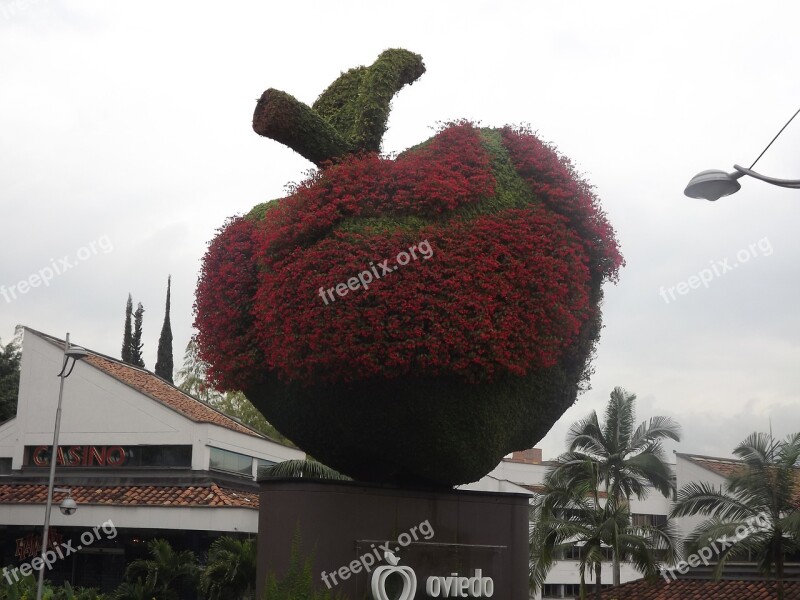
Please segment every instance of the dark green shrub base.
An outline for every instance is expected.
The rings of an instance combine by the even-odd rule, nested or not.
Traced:
[[[523,378],[509,378],[490,384],[468,384],[442,378],[410,378],[392,381],[380,380],[362,381],[347,385],[305,388],[284,385],[275,380],[246,394],[278,429],[291,429],[296,443],[318,460],[358,480],[418,485],[449,486],[475,481],[491,470],[508,452],[530,447],[540,440],[558,418],[575,400],[576,386],[566,379],[561,368]]]

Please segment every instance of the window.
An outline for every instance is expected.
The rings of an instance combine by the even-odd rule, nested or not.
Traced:
[[[228,472],[248,477],[252,477],[252,470],[253,458],[245,455],[213,447],[211,447],[210,465],[210,469]]]
[[[580,595],[580,584],[544,584],[542,591],[542,598],[552,599],[578,598]]]
[[[580,597],[580,584],[576,583],[572,584],[544,584],[542,590],[542,599],[576,599]],[[593,597],[593,591],[595,587],[594,583],[590,579],[586,583],[586,591]],[[611,584],[601,584],[602,591],[613,586]]]
[[[272,461],[261,459],[256,459],[256,478],[259,479],[264,477],[264,471],[268,468],[276,463]]]
[[[563,595],[561,591],[562,585],[558,584],[544,584],[542,592],[542,598],[563,598]]]
[[[12,458],[8,457],[2,457],[0,460],[0,475],[7,475],[11,474],[12,468]]]
[[[581,547],[577,545],[573,545],[563,550],[562,559],[565,560],[580,560],[581,552]]]
[[[130,448],[130,466],[134,465],[144,467],[191,467],[192,453],[192,446],[188,445],[157,445],[153,446],[138,446]]]
[[[658,514],[632,514],[632,524],[635,526],[662,526],[667,523],[667,519],[666,515]]]

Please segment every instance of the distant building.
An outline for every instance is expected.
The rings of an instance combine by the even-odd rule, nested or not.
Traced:
[[[767,595],[773,588],[763,578],[753,562],[728,563],[723,577],[728,582],[718,587],[710,580],[712,567],[700,565],[675,579],[669,577],[672,587],[662,577],[655,583],[644,582],[640,573],[624,561],[621,566],[621,586],[603,593],[604,600],[666,600],[690,598],[729,598],[738,600],[776,597]],[[461,487],[465,489],[517,492],[528,491],[532,497],[542,493],[546,473],[553,463],[542,460],[541,450],[535,448],[509,455],[490,473],[478,482]],[[674,491],[678,490],[690,482],[705,482],[719,488],[725,485],[729,477],[742,467],[738,460],[689,454],[675,453],[674,478]],[[551,570],[542,591],[532,598],[536,600],[560,599],[571,600],[579,598],[579,561],[580,547],[576,544]],[[666,498],[656,490],[652,490],[643,502],[633,498],[631,502],[633,523],[654,525],[666,523],[675,497]],[[785,568],[787,578],[794,580],[786,597],[800,600],[800,563],[800,557],[790,557]],[[686,539],[704,517],[683,517],[674,520],[681,539]],[[612,588],[612,563],[610,550],[601,570],[601,583],[604,588]],[[588,597],[593,597],[594,573],[587,573]],[[798,472],[797,498],[800,507],[800,470]],[[754,590],[752,595],[741,595],[743,590]]]
[[[57,507],[68,494],[56,492],[51,522],[55,532],[50,541],[70,541],[82,549],[57,561],[46,575],[50,580],[111,589],[120,583],[126,563],[146,554],[145,540],[164,536],[177,548],[204,554],[212,540],[222,535],[245,536],[257,534],[259,497],[256,479],[261,469],[282,460],[304,458],[304,452],[270,439],[187,394],[152,373],[89,350],[65,383],[55,487],[68,489],[79,510],[67,517]],[[40,554],[53,431],[64,341],[26,328],[23,345],[17,416],[0,425],[0,570],[0,577],[14,578],[14,571]]]
[[[546,473],[553,463],[542,460],[542,453],[540,449],[534,448],[528,450],[517,452],[503,459],[497,467],[479,482],[462,487],[466,489],[482,489],[496,491],[526,491],[533,496],[541,494]],[[536,600],[551,598],[578,598],[580,581],[578,556],[581,548],[577,544],[558,561],[548,575],[543,591],[532,597]],[[671,500],[653,490],[645,500],[640,501],[634,498],[632,502],[633,519],[635,523],[661,524],[666,522]],[[620,581],[624,583],[641,578],[641,574],[629,564],[623,562],[621,566]],[[611,585],[613,578],[610,548],[607,562],[603,563],[601,571],[601,583]],[[587,581],[594,582],[594,574],[587,574]]]

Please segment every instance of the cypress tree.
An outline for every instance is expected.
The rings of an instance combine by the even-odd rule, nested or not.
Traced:
[[[129,292],[126,306],[124,332],[121,353],[121,359],[124,363],[131,364],[132,356],[131,357],[132,339],[132,315],[133,311],[132,304],[132,298]]]
[[[134,314],[134,329],[131,346],[131,357],[130,364],[140,367],[146,366],[143,360],[141,351],[143,346],[142,339],[142,326],[144,309],[141,303],[138,303],[137,309]]]
[[[173,339],[170,320],[170,302],[171,276],[169,276],[166,300],[165,316],[159,340],[157,355],[157,361],[155,367],[155,374],[168,381],[173,384],[173,354],[172,343]]]

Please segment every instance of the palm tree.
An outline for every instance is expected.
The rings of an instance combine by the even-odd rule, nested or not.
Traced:
[[[629,557],[634,567],[647,577],[655,577],[659,571],[662,559],[672,563],[677,557],[674,531],[670,523],[660,526],[632,526],[627,500],[619,504],[610,497],[601,499],[598,488],[587,475],[581,482],[556,470],[547,474],[544,491],[534,502],[532,508],[530,541],[531,555],[530,580],[533,591],[541,589],[549,571],[563,551],[579,546],[580,599],[586,599],[586,572],[594,572],[595,586],[595,597],[599,600],[602,587],[601,570],[606,548],[617,547],[623,556]],[[594,470],[587,462],[585,467]]]
[[[198,568],[196,556],[192,551],[186,550],[176,552],[166,539],[154,539],[147,543],[151,559],[138,559],[129,564],[125,573],[125,578],[129,583],[142,579],[147,589],[160,600],[170,600],[178,598],[178,592],[176,588],[183,583],[191,584],[196,582],[198,574]]]
[[[601,425],[595,410],[588,417],[571,425],[567,438],[569,450],[559,457],[555,470],[567,486],[578,486],[588,482],[591,489],[604,491],[608,498],[617,506],[622,506],[635,497],[640,500],[647,496],[652,487],[668,498],[672,491],[671,473],[662,444],[663,439],[680,440],[680,426],[669,417],[655,416],[640,424],[634,429],[636,420],[635,409],[636,396],[617,386],[612,392],[605,411],[605,423]],[[611,543],[613,558],[613,585],[619,585],[621,548],[616,540],[612,538]]]
[[[139,578],[136,582],[124,581],[118,586],[113,595],[114,600],[153,600],[155,592]]]
[[[263,470],[263,475],[267,477],[302,477],[335,480],[350,481],[351,478],[311,458],[305,459],[298,459],[283,461],[270,466]]]
[[[735,544],[725,544],[718,554],[713,574],[718,580],[728,560],[738,557],[755,557],[760,570],[768,575],[773,573],[777,582],[778,600],[783,600],[784,559],[788,555],[800,551],[800,514],[798,496],[800,489],[800,433],[792,434],[782,441],[774,439],[771,434],[754,432],[732,451],[741,461],[741,469],[728,478],[727,489],[718,489],[706,483],[690,483],[679,491],[671,516],[703,515],[710,518],[698,525],[690,535],[687,551],[692,553],[707,545],[709,540],[736,540]],[[755,521],[760,527],[752,526]]]
[[[256,556],[257,546],[255,538],[240,540],[226,535],[215,540],[211,545],[208,555],[208,562],[201,576],[200,583],[200,589],[208,600],[250,600],[254,599],[257,563]]]

